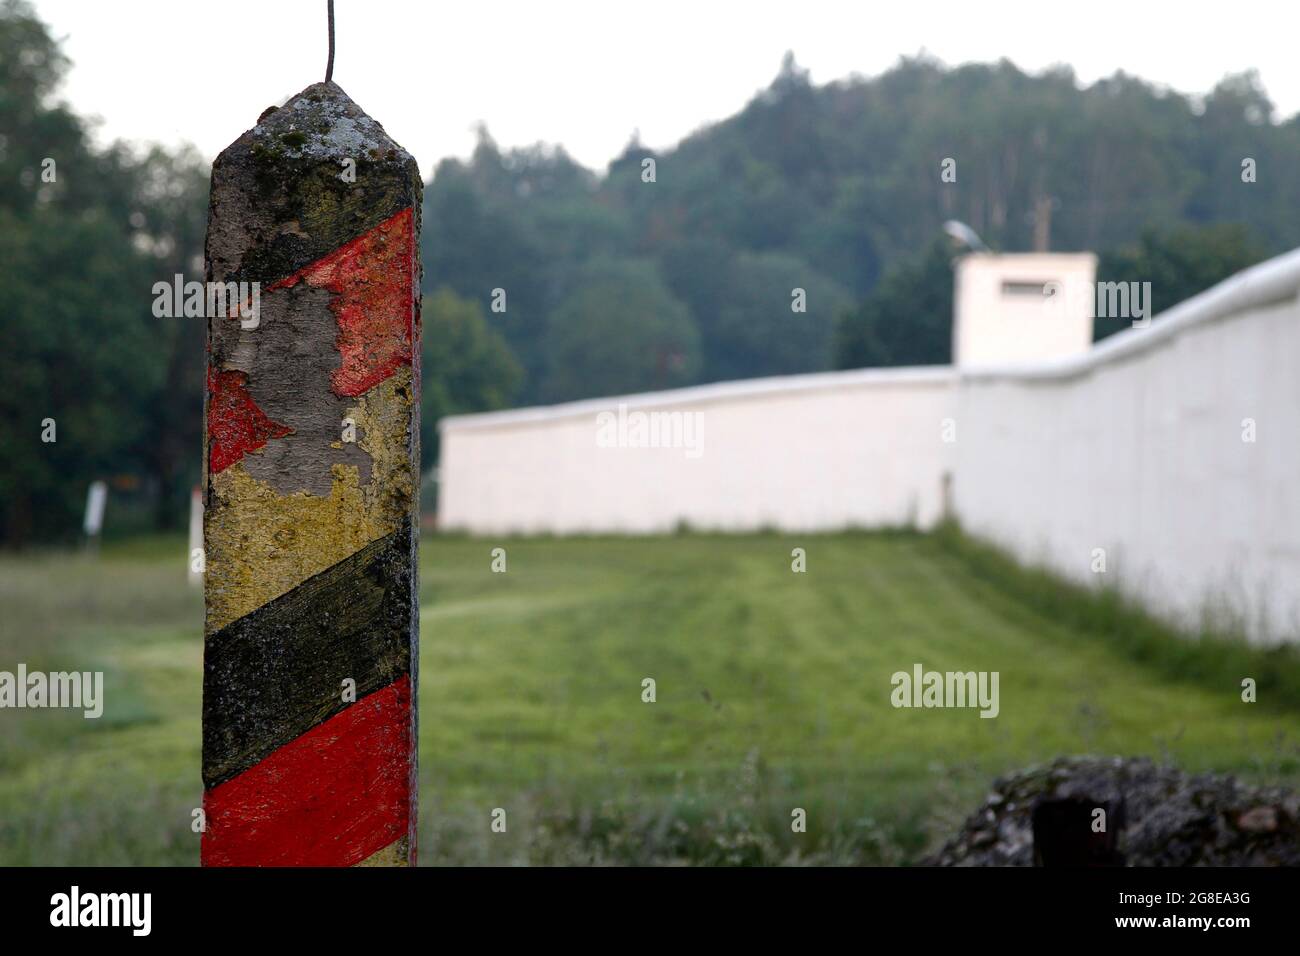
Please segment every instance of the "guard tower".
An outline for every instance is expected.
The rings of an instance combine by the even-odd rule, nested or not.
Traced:
[[[1091,253],[1034,253],[1000,254],[980,252],[963,256],[956,265],[954,302],[953,359],[955,366],[1000,365],[1067,357],[1085,352],[1092,346],[1097,256]]]

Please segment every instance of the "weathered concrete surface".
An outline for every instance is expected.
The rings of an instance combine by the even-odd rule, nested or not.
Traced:
[[[332,82],[312,85],[261,120],[219,156],[213,167],[207,243],[207,281],[258,283],[258,315],[209,315],[205,474],[205,616],[204,771],[208,824],[202,856],[206,865],[380,865],[412,862],[415,855],[418,486],[419,308],[418,229],[422,187],[416,162]]]
[[[1062,758],[1047,766],[1033,767],[996,781],[991,794],[954,837],[926,863],[941,866],[1034,866],[1037,828],[1039,865],[1218,866],[1300,866],[1300,794],[1281,788],[1251,788],[1230,776],[1214,774],[1191,775],[1138,758]],[[1092,809],[1107,807],[1107,835],[1092,832]]]
[[[268,283],[284,279],[408,207],[418,216],[421,184],[415,159],[390,139],[380,124],[364,114],[335,83],[310,85],[237,139],[214,163],[206,253],[212,280],[261,280]],[[344,158],[356,162],[355,184],[339,178]]]
[[[210,362],[218,388],[210,389],[208,431],[229,439],[209,454],[208,510],[219,515],[207,523],[209,635],[399,526],[414,507],[418,468],[418,425],[407,427],[418,411],[418,226],[422,187],[416,162],[334,83],[310,85],[239,138],[214,162],[207,243],[208,281],[260,281],[261,313],[255,329],[229,318],[209,319]],[[376,418],[393,419],[392,402],[410,405],[399,413],[398,432],[375,433]],[[342,420],[356,420],[357,443],[341,442]],[[347,159],[355,162],[355,182],[342,175]],[[378,385],[391,391],[378,396],[368,394]],[[214,406],[231,409],[228,415],[214,414]]]
[[[322,434],[313,461],[320,471],[290,469],[301,462],[280,460],[279,479],[258,480],[246,462],[266,453],[255,452],[221,472],[209,475],[208,518],[205,518],[207,559],[207,627],[210,635],[401,526],[415,508],[417,484],[409,443],[418,439],[418,426],[412,429],[416,438],[406,435],[414,404],[411,369],[404,369],[363,396],[342,404],[343,414],[357,424],[357,449],[366,459],[355,464],[333,460],[340,430],[336,426],[332,443]],[[281,495],[276,489],[293,487],[293,475],[302,475],[296,484],[310,486]],[[256,467],[265,474],[277,460],[260,460]],[[329,490],[323,495],[310,492],[323,487]]]

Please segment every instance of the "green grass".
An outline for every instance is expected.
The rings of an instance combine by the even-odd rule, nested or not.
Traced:
[[[1111,595],[1072,588],[945,529],[931,537],[904,533],[505,540],[427,537],[422,547],[421,854],[424,863],[747,862],[913,862],[945,836],[1003,771],[1065,753],[1139,754],[1271,782],[1300,781],[1300,664],[1294,651],[1265,651],[1209,636],[1186,641]],[[201,595],[186,585],[183,541],[152,538],[107,545],[99,559],[58,553],[0,559],[0,670],[105,669],[107,704],[99,721],[60,711],[0,711],[0,864],[194,864],[199,844],[189,814],[200,802]],[[1001,714],[987,721],[970,710],[894,710],[889,676],[917,662],[932,670],[999,670]],[[1241,703],[1239,683],[1247,675],[1260,681],[1259,703]],[[796,806],[808,812],[808,833],[792,834],[789,815]],[[491,573],[491,548],[507,547],[509,572]],[[807,549],[808,572],[792,574],[790,550]],[[491,812],[507,810],[507,833],[490,832]],[[657,702],[640,700],[647,676],[657,682]]]

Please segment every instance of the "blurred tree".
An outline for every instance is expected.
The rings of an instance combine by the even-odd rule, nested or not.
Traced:
[[[39,205],[68,204],[70,191],[85,189],[76,185],[82,177],[71,175],[74,169],[84,174],[90,158],[81,121],[60,104],[51,102],[69,64],[46,28],[25,0],[4,0],[0,5],[0,208],[28,213]],[[42,161],[51,157],[65,172],[61,182],[42,182]]]
[[[149,410],[162,399],[166,354],[140,289],[148,291],[152,275],[146,258],[121,253],[121,230],[103,217],[47,212],[28,221],[0,211],[0,257],[5,274],[0,282],[0,422],[0,542],[10,545],[66,538],[77,529],[89,481],[133,469],[131,450],[155,439]],[[53,442],[43,441],[46,419],[54,421]]]
[[[574,288],[550,315],[546,338],[546,376],[542,384],[542,396],[549,402],[681,386],[695,381],[700,365],[699,334],[687,308],[671,295],[651,261],[599,259],[587,265],[574,280]]]
[[[423,298],[421,433],[423,468],[427,469],[438,461],[439,449],[437,423],[444,416],[504,408],[511,404],[522,382],[523,371],[502,337],[489,327],[479,302],[461,296],[445,287]]]
[[[496,288],[504,291],[503,311],[490,314],[491,325],[500,331],[523,361],[530,382],[539,375],[542,358],[542,328],[548,302],[547,245],[527,209],[499,197],[482,165],[499,172],[499,154],[480,145],[470,166],[455,160],[443,160],[425,195],[421,243],[425,292],[445,286],[462,296],[490,306]]]
[[[835,367],[844,369],[867,366],[905,366],[947,364],[951,362],[953,295],[952,250],[947,238],[934,241],[923,255],[893,268],[882,279],[876,288],[856,309],[842,313],[836,327],[834,345]]]
[[[1098,258],[1098,282],[1150,282],[1151,311],[1154,315],[1187,299],[1265,258],[1264,248],[1243,224],[1220,223],[1201,227],[1183,227],[1163,233],[1145,231],[1138,241],[1104,253]],[[1131,319],[1099,318],[1094,322],[1094,339],[1098,340],[1131,326]]]
[[[205,324],[201,319],[152,319],[152,331],[161,354],[162,380],[158,399],[141,413],[151,422],[147,435],[133,446],[132,453],[156,489],[153,524],[157,529],[180,528],[188,515],[190,489],[201,480],[203,397],[205,382]],[[196,280],[204,278],[203,246],[206,228],[209,169],[193,147],[184,146],[172,153],[155,146],[142,155],[125,158],[130,174],[130,186],[123,198],[125,219],[132,226],[134,247],[149,262],[149,289],[155,281],[172,281],[177,274]]]
[[[0,6],[0,378],[7,386],[0,398],[0,545],[63,538],[76,532],[88,482],[120,473],[142,478],[156,491],[158,525],[175,524],[183,514],[189,485],[197,478],[200,462],[203,322],[192,319],[155,319],[151,312],[153,283],[179,272],[199,278],[206,211],[207,168],[191,149],[172,154],[157,147],[142,155],[120,143],[95,151],[80,120],[54,99],[68,62],[26,2],[6,0]],[[57,442],[41,442],[43,419],[54,419]]]
[[[704,342],[705,376],[709,381],[823,370],[830,367],[831,343],[836,316],[851,304],[851,296],[835,282],[823,276],[795,256],[779,253],[741,253],[733,259],[724,275],[728,282],[716,311],[701,316],[700,325]]]
[[[702,344],[701,382],[826,369],[829,365],[831,339],[836,315],[853,300],[848,292],[795,256],[778,253],[736,253],[719,239],[702,237],[685,239],[664,249],[659,267],[674,295],[683,301],[695,316]],[[801,290],[802,312],[793,309],[795,290]]]
[[[537,146],[502,152],[483,127],[471,161],[444,160],[425,193],[422,245],[426,291],[444,286],[493,308],[495,289],[503,290],[488,318],[520,358],[526,374],[520,397],[535,401],[543,370],[545,317],[557,303],[568,277],[591,256],[624,248],[630,224],[608,205],[596,200],[597,178],[566,155],[562,149]]]

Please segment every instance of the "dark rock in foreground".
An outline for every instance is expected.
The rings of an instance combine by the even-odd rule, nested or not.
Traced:
[[[955,837],[924,863],[941,866],[1276,866],[1300,866],[1300,794],[1281,788],[1253,788],[1223,774],[1192,775],[1142,759],[1110,758],[1061,758],[1046,766],[1036,766],[998,780],[984,805],[969,817]],[[1097,832],[1098,810],[1105,810],[1105,831]]]

